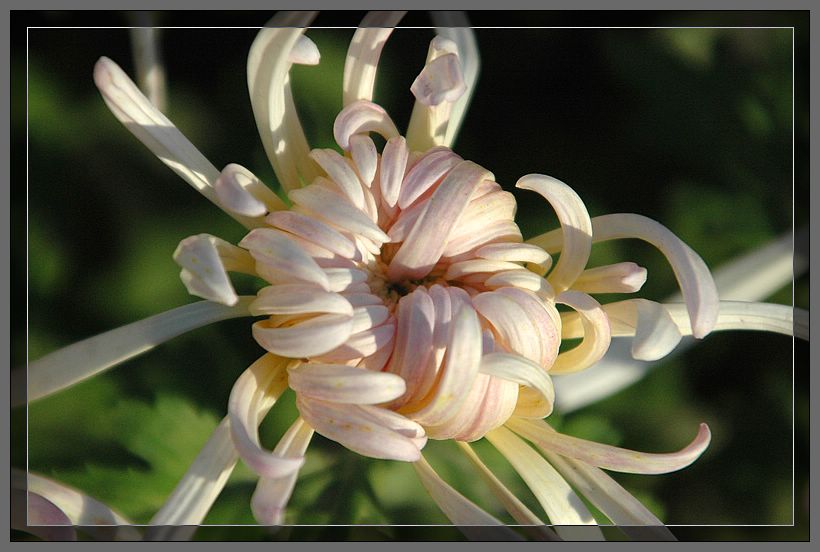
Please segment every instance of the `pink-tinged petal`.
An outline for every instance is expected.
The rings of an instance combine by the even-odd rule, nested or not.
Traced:
[[[252,173],[246,168],[236,164],[229,164],[222,171],[214,186],[217,197],[222,207],[229,211],[249,218],[260,217],[271,211],[286,209],[284,202],[271,190],[266,186]],[[262,224],[260,219],[258,226]]]
[[[412,413],[413,419],[423,424],[435,425],[448,419],[456,413],[467,397],[462,391],[469,388],[478,374],[481,357],[481,329],[476,311],[468,305],[460,305],[453,315],[447,347],[440,377],[426,404],[420,409]]]
[[[438,57],[427,64],[411,86],[411,91],[418,101],[427,106],[435,106],[445,102],[454,102],[459,99],[466,89],[458,59],[455,54],[447,54]]]
[[[293,234],[283,232],[287,238],[299,247],[304,253],[313,258],[317,265],[323,269],[330,268],[355,268],[358,261],[361,261],[360,255],[357,249],[354,259],[342,256],[329,250],[324,247],[319,245],[314,242]],[[279,282],[288,283],[293,279],[284,279],[280,276],[271,275],[274,282],[279,283]]]
[[[383,304],[381,298],[371,293],[350,293],[346,292],[342,294],[354,308],[363,306]]]
[[[378,404],[392,400],[402,395],[405,391],[405,384],[402,378],[394,374],[382,372],[373,372],[359,368],[343,365],[321,364],[310,363],[291,367],[288,371],[290,388],[308,398],[338,403],[355,404]]]
[[[134,523],[101,502],[69,486],[37,474],[12,468],[11,476],[11,488],[20,490],[27,489],[29,496],[34,495],[45,499],[59,511],[57,511],[42,502],[34,513],[29,510],[29,514],[48,516],[48,520],[42,519],[42,521],[59,525],[65,525],[65,517],[69,520],[68,525],[89,526],[107,525],[112,526],[125,526],[117,528],[119,538],[130,540],[140,540],[140,534],[134,527],[128,527]],[[32,517],[27,522],[34,525],[37,521]],[[24,525],[26,511],[24,507]]]
[[[544,369],[537,364],[519,355],[500,352],[483,355],[480,366],[480,372],[519,384],[537,390],[545,401],[551,405],[554,401],[555,394],[551,379]]]
[[[31,402],[82,381],[150,350],[162,343],[194,329],[227,319],[249,316],[248,307],[253,297],[242,296],[234,307],[207,301],[202,301],[173,309],[72,344],[30,362],[26,370],[20,369],[23,373],[11,371],[27,383],[27,401]]]
[[[532,174],[523,177],[517,182],[516,187],[537,192],[549,202],[557,214],[563,233],[564,238],[559,260],[549,276],[549,280],[558,293],[568,289],[583,271],[587,263],[591,249],[593,230],[587,210],[577,193],[564,183],[554,178],[543,175]]]
[[[164,115],[141,93],[136,85],[116,63],[103,56],[96,63],[94,69],[94,80],[106,104],[117,119],[153,153],[164,163],[209,200],[222,208],[213,186],[219,177],[219,172],[179,130],[168,118]],[[256,223],[251,219],[226,211],[230,215],[248,228],[253,227]]]
[[[343,82],[343,105],[347,106],[359,100],[372,100],[378,63],[384,45],[395,27],[406,12],[402,11],[376,11],[368,13],[356,31],[348,49],[344,67]]]
[[[364,208],[365,204],[362,186],[358,176],[345,158],[335,151],[331,149],[315,149],[310,152],[310,155],[327,174],[346,198],[357,208],[361,210]]]
[[[446,177],[430,198],[429,206],[413,227],[407,239],[401,246],[388,267],[388,276],[391,280],[414,279],[424,277],[440,258],[452,229],[457,225],[466,208],[473,190],[481,180],[493,179],[493,175],[485,169],[469,161],[461,161]]]
[[[716,286],[707,266],[697,254],[669,230],[658,222],[638,214],[613,214],[592,218],[594,242],[627,238],[637,238],[652,244],[662,252],[672,267],[684,297],[690,317],[692,333],[696,338],[702,338],[712,330],[718,317],[718,295]],[[540,236],[527,241],[542,247],[551,253],[561,238],[561,231],[557,230]]]
[[[263,449],[259,441],[258,428],[262,414],[272,406],[287,387],[287,366],[294,361],[266,354],[248,368],[235,383],[229,399],[228,412],[232,439],[240,456],[253,471],[262,476],[274,478],[286,476],[298,470],[304,462],[304,458],[285,458]]]
[[[433,146],[450,144],[447,140],[447,129],[453,104],[464,94],[466,88],[457,54],[457,45],[452,41],[438,35],[431,41],[425,66],[410,88],[416,99],[408,130],[407,136],[413,150],[418,151],[425,151]]]
[[[347,363],[351,361],[368,357],[375,354],[380,350],[389,346],[395,335],[395,322],[389,321],[383,325],[352,334],[344,344],[326,354],[312,357],[312,361],[326,363]],[[370,364],[360,366],[376,371],[381,371],[384,365],[379,365],[378,369],[370,368]]]
[[[501,535],[507,540],[522,540],[519,536],[508,528],[504,527],[502,522],[483,510],[461,494],[444,481],[439,476],[422,456],[418,461],[413,464],[421,482],[436,504],[453,524],[458,526],[463,530],[480,531],[480,528],[470,526],[493,526],[492,533],[497,539]]]
[[[483,245],[498,242],[521,242],[522,238],[520,230],[512,220],[499,220],[481,225],[477,220],[465,224],[461,224],[457,230],[452,233],[442,253],[443,257],[450,258],[467,253]]]
[[[484,285],[490,289],[506,287],[514,287],[531,291],[543,299],[553,300],[555,295],[553,288],[544,278],[528,270],[510,270],[508,271],[502,271],[492,275],[485,280]]]
[[[674,537],[658,518],[625,489],[599,468],[591,466],[579,461],[546,451],[545,455],[553,466],[561,473],[563,477],[577,489],[611,520],[615,524],[621,526],[631,526],[652,527],[652,540],[675,540]]]
[[[353,315],[351,329],[354,334],[382,325],[389,318],[390,314],[388,308],[383,305],[365,305],[367,306],[355,307]]]
[[[538,526],[533,528],[538,532],[535,536],[541,540],[560,540],[553,530],[542,526],[546,524],[541,520],[506,487],[480,459],[468,443],[457,442],[460,448],[474,466],[478,469],[479,473],[488,485],[493,494],[503,505],[517,523],[524,526]]]
[[[378,164],[378,155],[376,147],[372,139],[366,135],[354,135],[349,138],[350,153],[356,167],[363,183],[369,188],[372,184],[376,175]]]
[[[397,243],[405,241],[410,232],[415,225],[419,218],[425,211],[430,203],[425,200],[417,203],[405,210],[402,210],[398,217],[390,227],[388,233],[391,243]]]
[[[294,358],[304,358],[327,353],[345,342],[351,334],[352,320],[350,316],[338,314],[326,314],[314,317],[291,327],[271,327],[269,321],[262,321],[254,323],[252,327],[252,333],[257,342],[266,350],[285,357]]]
[[[356,248],[354,243],[339,232],[319,220],[291,211],[279,211],[269,215],[266,220],[269,224],[275,227],[297,235],[343,257],[353,259],[356,255]]]
[[[285,477],[272,479],[268,478],[260,478],[251,500],[251,506],[254,516],[258,523],[268,525],[278,525],[282,523],[284,516],[284,511],[292,493],[298,476],[298,471]],[[274,453],[283,457],[293,457],[298,458],[304,456],[314,432],[301,418],[297,418],[276,446]]]
[[[514,287],[497,288],[496,293],[506,296],[514,300],[523,308],[534,325],[536,329],[537,340],[541,347],[541,355],[539,364],[547,369],[554,363],[560,346],[561,324],[561,318],[552,300],[542,298],[531,291]]]
[[[398,204],[403,210],[411,205],[426,192],[442,179],[456,165],[463,159],[448,149],[434,149],[424,154],[420,160],[408,171],[401,188]]]
[[[446,288],[436,284],[430,287],[429,293],[433,302],[435,317],[433,336],[433,352],[434,364],[437,371],[442,364],[447,347],[449,338],[450,325],[453,313],[451,297]],[[426,389],[423,386],[424,395],[429,389],[429,385]]]
[[[310,399],[298,395],[296,405],[306,422],[322,435],[359,454],[374,458],[412,462],[420,458],[420,451],[413,439],[385,426],[378,417],[356,405],[345,405]]]
[[[310,149],[301,126],[291,92],[289,73],[293,60],[302,60],[308,47],[302,38],[305,31],[304,27],[315,17],[315,13],[303,12],[292,17],[287,27],[261,28],[249,51],[247,66],[247,81],[255,120],[267,155],[274,169],[278,181],[285,191],[300,187],[303,182],[311,182],[318,172],[308,155]]]
[[[707,448],[712,437],[707,424],[701,424],[696,437],[690,444],[677,452],[660,454],[639,452],[576,438],[558,433],[542,420],[526,420],[513,418],[507,423],[508,427],[544,450],[575,459],[590,465],[617,472],[641,474],[663,474],[683,469],[696,460]]]
[[[249,310],[255,316],[262,315],[312,313],[332,313],[352,316],[354,311],[353,306],[343,297],[337,293],[327,292],[314,286],[299,284],[282,284],[266,287],[259,291]]]
[[[354,234],[359,234],[379,243],[388,242],[389,238],[364,212],[347,202],[344,197],[319,184],[313,184],[304,188],[290,191],[289,196],[294,203],[306,210],[307,214],[316,215],[341,229],[348,231]]]
[[[333,131],[336,142],[345,151],[350,150],[350,138],[357,134],[376,132],[387,140],[400,135],[397,128],[385,110],[381,107],[369,101],[359,100],[345,106],[335,119]]]
[[[200,234],[183,239],[174,252],[173,257],[176,263],[182,267],[180,276],[188,292],[199,297],[229,306],[235,305],[239,300],[228,275],[219,251],[233,248],[237,250],[233,255],[238,258],[242,257],[246,258],[246,270],[253,271],[253,261],[247,253],[239,248],[220,239],[207,234]]]
[[[455,440],[470,442],[480,439],[489,431],[501,426],[512,414],[516,406],[519,388],[516,383],[491,376],[488,384],[487,391],[482,401],[482,406],[475,417],[459,433],[454,436]]]
[[[632,262],[623,262],[587,269],[581,274],[572,285],[573,290],[588,293],[632,293],[640,290],[647,278],[647,270]]]
[[[48,542],[57,541],[77,541],[77,535],[71,521],[64,512],[49,500],[38,494],[21,489],[12,488],[10,494],[12,506],[11,510],[10,529],[28,533]]]
[[[476,250],[476,256],[489,260],[502,261],[531,263],[539,265],[544,265],[550,262],[551,256],[542,249],[534,245],[521,243],[495,243],[488,244]]]
[[[580,314],[584,330],[584,336],[582,342],[572,349],[559,354],[550,370],[551,374],[564,374],[576,372],[589,367],[602,358],[608,349],[611,341],[611,331],[608,317],[598,302],[588,295],[579,292],[565,291],[556,298],[556,302],[569,306]]]
[[[267,228],[258,228],[253,230],[240,241],[239,245],[249,250],[257,263],[257,272],[266,279],[272,283],[294,279],[318,285],[326,291],[330,291],[328,277],[316,262],[282,232]]]
[[[330,291],[337,292],[349,291],[351,286],[366,282],[367,278],[367,273],[356,268],[325,268],[324,270],[328,279]]]
[[[454,438],[479,417],[484,406],[484,402],[490,382],[491,377],[484,374],[478,374],[469,390],[467,391],[465,399],[458,411],[450,418],[436,425],[427,425],[425,429],[429,437],[438,440],[449,440]]]
[[[494,261],[482,259],[472,259],[454,263],[449,266],[443,277],[447,280],[457,280],[469,275],[480,274],[488,274],[519,269],[523,271],[527,270],[515,263],[504,261]]]
[[[505,427],[501,427],[488,433],[486,437],[512,465],[533,493],[549,518],[551,525],[595,525],[595,520],[582,501],[555,469],[540,455],[520,438]],[[562,529],[557,529],[560,535]]]
[[[389,206],[392,207],[396,205],[402,185],[408,160],[409,152],[407,148],[405,137],[399,136],[389,139],[383,149],[380,168],[380,188],[383,201]]]
[[[495,291],[477,294],[473,299],[473,303],[477,311],[489,322],[500,341],[513,351],[535,362],[541,362],[543,354],[541,343],[536,339],[532,338],[540,332],[535,322],[518,302],[511,298]]]
[[[455,43],[466,86],[466,91],[452,106],[446,133],[443,144],[449,146],[454,142],[469,104],[471,96],[474,91],[479,72],[480,62],[480,57],[473,29],[469,27],[469,22],[463,12],[453,12],[440,11],[431,13],[437,27],[436,31],[438,35],[451,40]]]
[[[611,325],[612,336],[634,336],[632,347],[632,357],[644,361],[657,360],[666,356],[678,345],[682,336],[689,328],[684,305],[680,305],[684,320],[678,325],[668,310],[660,304],[644,299],[634,299],[607,304],[602,307]],[[565,339],[582,336],[584,332],[582,320],[577,313],[565,313],[562,335]]]
[[[435,319],[434,304],[426,290],[418,287],[414,292],[400,299],[397,309],[397,321],[396,340],[392,357],[385,370],[403,377],[407,385],[407,393],[389,406],[396,408],[423,397],[422,393],[429,389],[435,376],[433,362],[432,348]]]

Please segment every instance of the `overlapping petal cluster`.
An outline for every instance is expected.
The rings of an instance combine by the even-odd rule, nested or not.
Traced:
[[[103,57],[95,67],[95,81],[112,112],[166,164],[249,230],[237,246],[205,233],[184,239],[174,254],[188,292],[232,309],[209,317],[248,315],[265,317],[252,324],[253,336],[266,353],[240,376],[230,395],[228,415],[152,524],[199,524],[240,456],[260,477],[251,505],[260,523],[279,524],[315,432],[365,456],[414,463],[422,483],[454,524],[500,524],[442,480],[422,456],[427,439],[454,439],[514,519],[523,525],[543,523],[494,476],[467,443],[486,437],[525,479],[553,525],[594,524],[594,519],[575,491],[581,492],[616,524],[661,525],[660,521],[600,469],[653,474],[677,470],[693,462],[708,446],[711,434],[703,423],[690,445],[672,454],[637,453],[556,433],[544,420],[554,408],[553,377],[586,369],[604,357],[613,335],[633,335],[633,357],[651,361],[667,355],[686,334],[703,337],[715,328],[733,327],[741,313],[733,303],[722,312],[714,281],[701,258],[661,224],[640,215],[617,214],[591,218],[578,194],[556,178],[537,174],[524,175],[515,186],[541,195],[556,213],[560,228],[525,242],[515,221],[516,198],[495,181],[492,172],[450,150],[476,78],[474,45],[468,29],[445,29],[432,41],[424,67],[411,88],[417,100],[409,127],[403,136],[385,111],[372,100],[379,53],[397,21],[396,14],[372,14],[355,33],[344,70],[343,108],[332,127],[339,149],[310,149],[300,126],[288,82],[291,64],[318,64],[320,52],[304,34],[309,15],[285,14],[257,35],[248,59],[248,82],[257,126],[284,194],[281,198],[244,167],[231,163],[219,172],[139,91],[117,64]],[[654,245],[670,260],[685,302],[671,307],[641,298],[602,304],[592,295],[639,292],[648,274],[632,261],[588,268],[591,247],[598,241],[636,237]],[[295,393],[299,416],[272,452],[260,446],[258,426],[287,388]],[[228,272],[249,273],[267,283],[253,299],[236,295]],[[573,347],[561,349],[562,340],[580,339]]]

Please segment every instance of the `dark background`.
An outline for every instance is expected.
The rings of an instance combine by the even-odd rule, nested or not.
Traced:
[[[808,16],[798,12],[470,12],[473,26],[657,26],[677,29],[476,29],[482,60],[480,81],[454,149],[491,170],[508,190],[525,173],[540,172],[560,178],[578,190],[591,215],[634,211],[661,221],[694,248],[712,268],[808,222]],[[236,243],[244,232],[153,157],[107,111],[91,79],[94,62],[104,54],[134,75],[127,29],[29,29],[24,27],[129,26],[133,15],[101,12],[13,13],[12,212],[13,342],[12,367],[25,364],[26,342],[32,359],[72,342],[191,301],[170,256],[180,239],[204,231]],[[680,539],[765,540],[808,538],[808,346],[790,339],[756,332],[723,332],[660,367],[632,388],[571,414],[550,417],[562,432],[655,453],[679,448],[693,436],[698,422],[708,421],[714,434],[710,449],[690,468],[668,476],[615,476],[669,524],[724,526],[674,529]],[[29,411],[29,467],[69,483],[107,502],[137,522],[147,522],[176,483],[225,411],[232,382],[260,353],[243,319],[194,331],[112,371],[33,405]],[[256,133],[245,81],[246,55],[257,29],[168,29],[162,43],[169,85],[168,115],[214,164],[243,163],[270,184],[276,183]],[[288,512],[289,523],[447,523],[404,465],[363,459],[317,436]],[[312,146],[330,147],[332,121],[341,106],[341,69],[352,30],[310,30],[323,55],[321,66],[294,70],[294,93]],[[376,97],[403,129],[413,104],[409,87],[422,65],[432,30],[399,30],[392,35],[381,60]],[[628,241],[595,247],[595,264],[632,259],[650,270],[642,296],[660,300],[675,290],[674,277],[659,254],[643,243]],[[301,528],[270,535],[262,530],[201,533],[202,538],[427,538],[428,533]],[[260,26],[272,14],[253,12],[164,12],[153,15],[157,26]],[[254,479],[241,465],[206,522],[253,523],[248,504]],[[485,490],[473,490],[449,442],[429,444],[431,462],[455,486],[489,509],[495,507]],[[526,237],[556,227],[554,215],[538,196],[517,194],[521,229]],[[271,446],[296,413],[287,400],[264,427],[263,441]],[[356,26],[362,12],[320,13],[316,26]],[[493,465],[526,503],[535,503],[509,470],[498,462]],[[795,304],[808,308],[808,277],[803,275],[794,286]],[[429,14],[413,11],[402,26],[429,26]],[[14,412],[11,425],[18,439],[25,435],[25,412]],[[791,285],[769,300],[791,304]],[[25,448],[13,450],[13,465],[25,466]],[[743,29],[698,27],[797,27]]]

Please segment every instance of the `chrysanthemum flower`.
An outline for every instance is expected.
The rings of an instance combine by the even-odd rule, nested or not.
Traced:
[[[552,378],[590,368],[605,355],[613,335],[632,335],[634,358],[653,361],[668,354],[685,334],[701,338],[714,329],[744,328],[792,333],[790,307],[720,302],[710,272],[699,256],[660,223],[636,214],[618,214],[590,218],[579,194],[558,179],[538,174],[524,175],[515,186],[541,196],[557,215],[561,228],[525,242],[515,221],[516,202],[487,169],[450,149],[475,80],[474,50],[468,30],[455,28],[431,41],[426,63],[411,89],[417,101],[408,130],[403,134],[372,97],[378,57],[395,21],[366,21],[353,38],[344,69],[344,107],[332,123],[337,149],[310,149],[296,114],[288,77],[291,64],[318,64],[319,54],[296,15],[277,23],[296,27],[261,29],[249,53],[248,81],[255,117],[264,145],[286,198],[278,196],[245,167],[231,163],[219,172],[140,92],[115,62],[103,57],[95,66],[94,79],[111,111],[166,164],[249,230],[237,245],[204,233],[184,239],[174,254],[189,293],[210,301],[120,331],[121,346],[89,355],[87,342],[31,366],[31,400],[135,355],[157,342],[204,323],[235,316],[262,316],[249,327],[264,354],[239,377],[230,395],[227,415],[152,525],[199,524],[240,457],[260,477],[251,505],[260,524],[280,524],[315,432],[367,457],[412,463],[423,485],[453,524],[474,525],[501,524],[442,480],[423,457],[427,440],[455,440],[509,513],[520,524],[586,525],[596,521],[576,492],[580,492],[617,525],[661,525],[661,521],[601,470],[654,475],[679,470],[697,459],[710,443],[710,430],[702,423],[689,445],[669,454],[638,453],[557,433],[546,421],[554,405]],[[621,238],[641,238],[658,248],[672,265],[685,302],[669,306],[640,298],[601,305],[594,294],[639,292],[647,277],[646,270],[630,261],[588,268],[592,243]],[[547,514],[545,520],[531,511],[494,476],[469,444],[485,437],[521,475]],[[261,447],[257,427],[287,388],[295,392],[299,414],[273,451]],[[254,298],[237,296],[228,272],[248,273],[267,283]],[[96,355],[96,362],[80,375],[69,370],[55,381],[56,367]],[[562,340],[581,339],[574,347],[561,349]]]

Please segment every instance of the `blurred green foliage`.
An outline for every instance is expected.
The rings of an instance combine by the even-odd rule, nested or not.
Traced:
[[[639,212],[663,222],[715,267],[789,230],[792,224],[792,106],[796,114],[795,139],[807,139],[806,106],[792,104],[791,30],[787,29],[481,29],[476,32],[483,59],[481,79],[457,144],[458,153],[489,168],[508,190],[522,174],[543,171],[576,187],[593,216],[613,212]],[[13,366],[25,363],[26,337],[30,359],[83,338],[190,301],[171,256],[179,240],[204,231],[236,243],[244,231],[163,166],[109,115],[90,78],[94,61],[105,54],[134,74],[125,29],[31,29],[28,70],[28,248],[15,243],[13,270],[21,271],[28,253],[28,334],[14,334]],[[792,491],[792,406],[797,403],[797,447],[808,444],[808,405],[802,378],[792,395],[792,342],[783,336],[731,332],[710,337],[688,353],[659,367],[638,384],[580,412],[550,418],[558,429],[585,438],[647,451],[675,450],[685,444],[701,421],[708,421],[715,435],[707,453],[689,469],[663,477],[615,476],[668,524],[787,524],[807,514],[807,466],[798,454],[795,495]],[[184,335],[106,374],[33,404],[28,412],[28,467],[67,482],[106,502],[137,522],[147,522],[164,501],[225,412],[232,382],[261,353],[245,320],[225,322]],[[244,66],[254,29],[167,29],[162,33],[169,85],[168,115],[214,164],[243,163],[270,184],[276,183],[257,136],[245,85]],[[288,524],[447,524],[406,464],[364,459],[317,435],[287,512]],[[312,146],[332,147],[332,121],[341,104],[341,74],[351,30],[311,30],[322,54],[321,65],[294,70],[294,93]],[[376,93],[402,128],[413,104],[408,88],[424,61],[430,30],[399,30],[386,46]],[[633,259],[650,270],[642,296],[660,299],[676,289],[673,275],[659,254],[643,244],[630,241],[595,246],[593,264]],[[425,450],[446,481],[501,518],[510,521],[452,443],[431,442]],[[249,503],[255,478],[241,463],[205,523],[253,524]],[[555,227],[556,220],[542,200],[516,192],[523,234],[530,235]],[[521,480],[491,446],[479,441],[476,449],[505,483],[535,511],[540,510]],[[271,447],[297,414],[289,393],[262,426],[262,442]],[[286,527],[277,531],[209,532],[210,538],[282,539],[341,534]],[[368,532],[368,538],[397,538],[397,527]],[[25,431],[25,411],[12,415],[13,430]],[[807,280],[798,279],[798,302],[808,301]],[[797,371],[807,368],[805,349],[799,349]],[[20,133],[25,114],[15,113],[13,131]],[[738,533],[727,527],[715,538],[736,538]],[[804,224],[808,215],[798,207],[796,225]],[[357,538],[351,527],[341,538]]]

